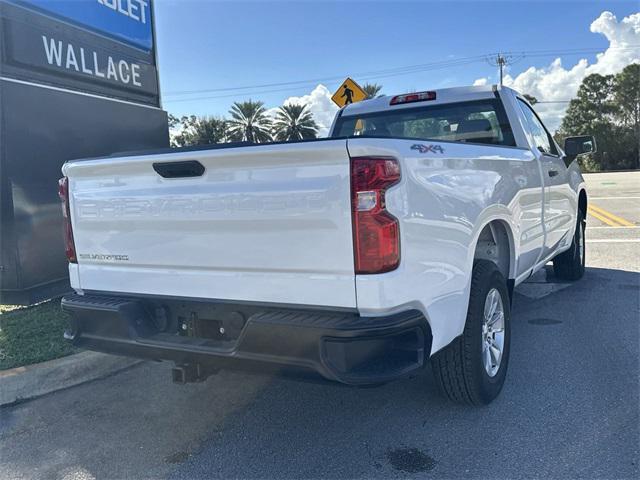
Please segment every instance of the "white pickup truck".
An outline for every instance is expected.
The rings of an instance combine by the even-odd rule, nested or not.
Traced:
[[[329,138],[303,142],[190,148],[67,162],[60,182],[71,283],[76,293],[65,296],[61,304],[74,318],[66,336],[84,348],[174,362],[173,377],[177,382],[198,381],[221,368],[237,368],[293,374],[318,374],[326,379],[356,385],[384,383],[422,369],[430,358],[437,383],[451,400],[482,405],[496,398],[505,380],[510,350],[510,305],[514,287],[553,259],[556,276],[574,281],[584,274],[584,234],[587,197],[576,156],[596,150],[594,137],[570,137],[561,150],[526,100],[512,89],[488,86],[446,89],[380,98],[349,105],[337,113]]]

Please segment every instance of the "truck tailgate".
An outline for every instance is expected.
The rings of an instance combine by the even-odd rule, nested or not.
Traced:
[[[67,163],[62,170],[69,179],[71,214],[78,264],[73,286],[80,289],[197,298],[355,308],[356,304],[350,198],[349,159],[345,140],[324,140],[302,143],[247,146],[90,160]],[[154,164],[195,160],[205,167],[202,176],[165,178],[154,171]]]

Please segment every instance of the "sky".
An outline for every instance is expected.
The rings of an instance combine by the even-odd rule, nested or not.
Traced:
[[[288,1],[155,0],[158,58],[163,108],[174,115],[225,116],[234,101],[260,100],[271,110],[285,103],[308,103],[324,135],[337,109],[329,98],[347,75],[359,83],[374,82],[383,85],[383,93],[388,95],[456,86],[498,82],[498,71],[490,59],[498,52],[510,52],[504,83],[543,102],[557,102],[572,99],[585,75],[615,73],[631,62],[640,62],[640,3],[636,1],[453,1]],[[559,126],[567,103],[541,103],[536,108],[552,131]]]

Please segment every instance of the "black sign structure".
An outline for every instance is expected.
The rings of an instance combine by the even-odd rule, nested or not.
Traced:
[[[153,30],[153,9],[149,0],[76,0],[72,2],[36,0],[0,0],[0,303],[31,303],[63,293],[69,289],[67,261],[64,252],[61,209],[56,190],[62,164],[67,160],[107,155],[119,152],[168,147],[167,114],[161,108]]]
[[[154,50],[145,51],[81,28],[9,3],[0,3],[2,19],[2,75],[31,82],[35,82],[152,105],[159,106],[159,92]]]

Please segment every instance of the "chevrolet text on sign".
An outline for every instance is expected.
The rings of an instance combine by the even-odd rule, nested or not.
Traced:
[[[151,50],[153,46],[152,21],[151,5],[149,0],[82,0],[70,1],[48,0],[9,0],[15,4],[39,10],[48,15],[62,19],[112,37],[136,47],[146,50]]]

